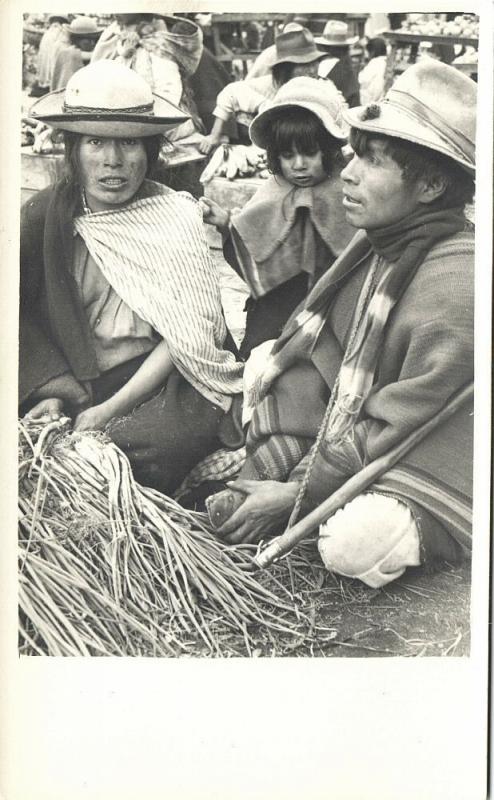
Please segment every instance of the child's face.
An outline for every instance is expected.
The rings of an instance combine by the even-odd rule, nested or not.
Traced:
[[[294,146],[291,151],[284,152],[279,156],[279,160],[282,174],[284,178],[295,186],[306,187],[311,187],[321,182],[328,177],[324,169],[322,159],[322,154],[319,148],[312,154],[300,153]]]

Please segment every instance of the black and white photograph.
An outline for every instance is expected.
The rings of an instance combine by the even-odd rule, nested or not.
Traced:
[[[359,681],[349,689],[349,675],[389,674],[403,692],[415,732],[414,692],[429,679],[438,700],[433,723],[453,738],[449,703],[464,691],[457,725],[478,713],[478,753],[467,758],[472,800],[481,799],[486,776],[488,564],[489,560],[489,418],[491,243],[485,241],[492,205],[492,52],[492,10],[475,4],[451,11],[438,2],[432,9],[350,11],[332,4],[268,12],[140,5],[115,9],[19,7],[14,109],[8,128],[16,146],[18,191],[8,197],[13,273],[17,285],[15,366],[16,394],[9,390],[10,443],[14,439],[18,529],[8,575],[14,586],[15,661],[24,674],[60,675],[123,675],[194,675],[192,694],[209,675],[226,675],[227,695],[220,702],[228,717],[245,681],[264,685],[256,723],[264,730],[270,723],[266,679],[279,707],[290,706],[290,674],[304,674],[310,699],[340,676],[359,738]],[[306,789],[284,772],[263,787],[208,780],[199,794],[193,774],[160,785],[109,783],[70,783],[67,764],[50,792],[21,781],[5,800],[57,800],[61,798],[360,798],[465,798],[454,757],[437,755],[452,772],[420,781],[420,768],[407,789],[392,769],[381,787],[375,775],[345,781],[320,742]],[[421,737],[411,733],[411,759],[424,749]],[[479,253],[485,253],[484,288],[479,285]],[[335,791],[321,778],[336,769]],[[238,746],[225,730],[226,753]],[[400,749],[397,764],[408,765],[408,753]],[[294,706],[304,697],[298,684]]]

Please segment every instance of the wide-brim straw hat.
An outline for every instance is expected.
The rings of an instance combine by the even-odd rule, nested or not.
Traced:
[[[144,79],[128,67],[110,60],[100,60],[83,67],[72,75],[65,88],[44,95],[30,108],[30,116],[58,129],[86,135],[143,137],[163,133],[190,119],[185,113],[163,97],[153,92]]]
[[[316,45],[329,46],[348,46],[356,43],[359,37],[357,35],[353,36],[349,36],[349,29],[347,23],[337,20],[329,20],[326,24],[321,36],[315,38]]]
[[[275,40],[276,58],[272,66],[277,64],[286,62],[293,63],[310,63],[323,58],[325,54],[317,49],[313,35],[308,29],[301,27],[299,29],[286,31],[278,35]]]
[[[477,91],[475,82],[452,67],[435,60],[427,59],[410,67],[396,80],[382,102],[345,110],[343,116],[352,128],[406,140],[442,153],[457,162],[471,174],[475,174],[475,148]]]
[[[342,117],[343,102],[340,94],[331,82],[305,76],[300,76],[289,81],[280,88],[270,106],[259,114],[251,123],[249,131],[252,141],[259,147],[266,149],[270,136],[270,126],[272,121],[280,116],[280,111],[300,107],[312,112],[321,122],[326,130],[334,137],[339,140],[346,141],[348,134],[348,129]]]
[[[101,35],[103,28],[98,28],[94,19],[90,17],[82,16],[76,16],[66,28],[67,32],[73,37],[90,38],[96,38]]]

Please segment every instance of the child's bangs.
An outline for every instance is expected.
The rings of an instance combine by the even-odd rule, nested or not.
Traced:
[[[296,148],[297,152],[311,154],[321,148],[321,134],[324,134],[324,129],[318,119],[310,112],[303,109],[293,109],[293,111],[272,121],[271,132],[273,150],[279,153],[289,152]]]

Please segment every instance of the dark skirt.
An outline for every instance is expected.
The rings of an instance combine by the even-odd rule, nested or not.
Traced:
[[[220,426],[225,416],[223,409],[214,405],[189,384],[175,368],[157,394],[138,406],[128,415],[110,422],[107,432],[111,439],[129,457],[135,477],[141,484],[155,488],[165,493],[172,493],[195,464],[216,449],[223,446],[218,436]],[[139,367],[146,356],[141,356],[106,372],[91,383],[93,392],[93,404],[101,403],[123,386]]]

